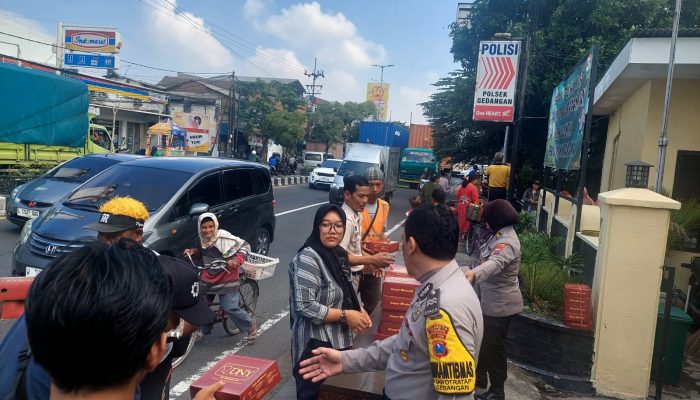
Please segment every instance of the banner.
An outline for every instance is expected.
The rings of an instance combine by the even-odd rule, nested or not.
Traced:
[[[514,118],[515,106],[515,99],[519,58],[522,45],[520,41],[481,41],[479,49],[479,57],[472,119],[475,121],[512,122]]]
[[[548,133],[545,152],[544,165],[559,170],[578,170],[580,166],[581,150],[585,126],[586,116],[588,112],[590,83],[593,58],[593,50],[591,49],[585,58],[578,63],[566,80],[562,81],[553,91],[549,116]]]
[[[385,83],[382,85],[375,83],[367,83],[367,93],[366,100],[372,102],[378,110],[378,119],[384,121],[385,121],[387,117],[387,113],[389,97],[389,84]]]
[[[207,153],[210,151],[210,130],[214,127],[213,114],[192,113],[176,112],[173,115],[173,121],[187,132],[185,151]]]

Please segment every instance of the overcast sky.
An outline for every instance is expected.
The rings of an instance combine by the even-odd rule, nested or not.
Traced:
[[[391,85],[388,109],[394,120],[408,122],[412,112],[414,124],[424,122],[421,108],[416,104],[426,100],[433,91],[432,83],[456,67],[449,52],[450,45],[449,26],[456,17],[457,2],[404,0],[382,1],[365,0],[308,2],[276,0],[127,0],[110,2],[90,0],[0,0],[0,31],[47,42],[56,42],[57,22],[114,27],[121,33],[123,45],[121,59],[155,67],[177,71],[230,73],[234,69],[238,75],[296,78],[308,85],[310,81],[303,72],[313,68],[314,57],[318,57],[318,66],[326,75],[317,82],[323,85],[321,98],[342,101],[364,101],[367,82],[379,82],[381,72],[371,64],[396,64],[384,70],[384,81]],[[18,43],[23,58],[49,63],[55,63],[50,48],[0,34],[0,41]],[[122,62],[119,74],[155,83],[165,74],[174,74]],[[0,53],[16,55],[17,47],[0,42]]]

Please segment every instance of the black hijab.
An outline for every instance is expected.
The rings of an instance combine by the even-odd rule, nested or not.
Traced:
[[[487,202],[484,206],[483,216],[494,234],[504,227],[511,226],[518,222],[519,215],[512,205],[507,200],[501,199],[491,201]]]
[[[329,203],[319,207],[314,218],[313,229],[302,248],[309,247],[318,253],[336,283],[342,288],[343,294],[343,309],[351,309],[360,311],[360,305],[356,293],[352,284],[347,252],[339,245],[333,248],[329,248],[323,245],[320,238],[320,225],[323,219],[329,212],[334,211],[340,216],[344,225],[346,224],[346,216],[343,210],[339,206]]]

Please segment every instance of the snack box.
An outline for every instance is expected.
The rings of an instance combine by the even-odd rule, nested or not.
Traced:
[[[382,291],[383,295],[387,296],[406,297],[411,299],[414,297],[415,291],[421,286],[420,282],[409,276],[395,276],[386,276],[383,284]]]
[[[403,322],[405,318],[405,311],[383,310],[382,309],[381,322],[385,322],[399,324]]]
[[[410,308],[411,303],[412,299],[405,297],[401,297],[382,295],[382,312],[389,310],[398,311],[404,313]]]
[[[383,334],[390,335],[398,334],[400,331],[401,327],[401,323],[395,324],[397,323],[388,323],[384,321],[382,321],[379,326],[378,331],[378,332]]]
[[[407,271],[407,269],[404,265],[396,264],[392,264],[385,270],[386,276],[401,276],[408,277],[410,276]]]
[[[376,254],[381,252],[388,253],[394,253],[400,251],[400,243],[394,241],[384,242],[368,241],[364,241],[363,244],[364,247],[371,252]]]
[[[192,398],[200,390],[219,381],[225,382],[224,386],[215,393],[216,400],[254,400],[261,399],[282,381],[277,361],[240,356],[233,354],[225,357],[206,372],[190,386],[190,394]]]

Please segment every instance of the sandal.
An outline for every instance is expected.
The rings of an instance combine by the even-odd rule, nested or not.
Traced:
[[[252,322],[251,326],[248,330],[247,335],[247,340],[248,344],[253,344],[258,336],[259,333],[257,327],[257,323],[255,319],[253,319]]]

